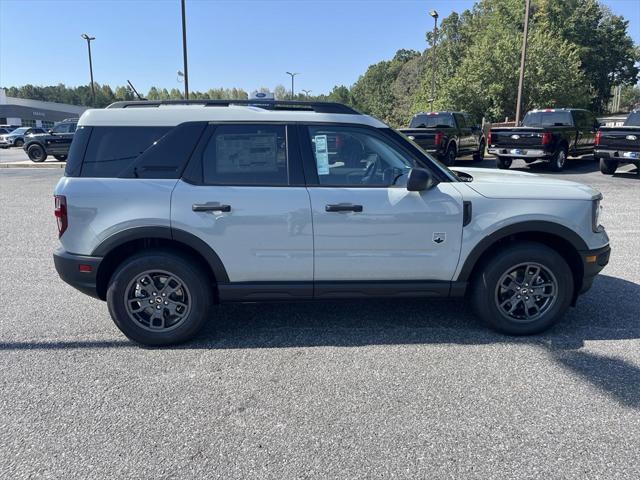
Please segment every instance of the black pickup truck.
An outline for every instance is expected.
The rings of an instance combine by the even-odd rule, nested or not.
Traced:
[[[488,136],[488,152],[496,156],[498,168],[507,169],[511,166],[513,159],[521,158],[530,163],[539,160],[549,161],[552,171],[563,171],[568,156],[575,157],[593,153],[594,149],[596,131],[600,126],[592,112],[579,109],[555,109],[533,110],[526,114],[520,127],[512,127],[492,128]]]
[[[48,155],[52,155],[59,161],[65,161],[67,157],[71,143],[73,139],[77,125],[78,119],[66,119],[56,125],[46,133],[26,136],[24,142],[23,148],[30,160],[37,163],[45,161]]]
[[[476,124],[468,113],[462,112],[424,112],[414,115],[408,128],[398,130],[428,153],[433,155],[446,165],[453,165],[457,157],[472,154],[474,161],[481,161],[484,157],[486,143],[480,125]]]
[[[599,160],[601,172],[605,174],[614,174],[620,163],[634,163],[640,176],[640,111],[633,111],[627,117],[622,127],[601,127],[596,134],[594,157]]]

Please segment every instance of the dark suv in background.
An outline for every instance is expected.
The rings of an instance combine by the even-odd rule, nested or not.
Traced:
[[[73,139],[77,125],[78,119],[67,119],[57,124],[48,133],[26,136],[23,148],[32,162],[41,162],[45,161],[48,155],[52,155],[59,161],[65,161],[67,157],[71,143]]]

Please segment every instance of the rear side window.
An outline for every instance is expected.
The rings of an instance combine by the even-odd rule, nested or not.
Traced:
[[[80,176],[80,173],[83,159],[90,136],[92,127],[81,126],[76,131],[71,144],[69,151],[65,169],[65,175],[69,177],[75,177]]]
[[[252,185],[275,186],[288,184],[288,177],[285,128],[283,125],[222,125],[216,127],[203,153],[202,162],[204,183],[212,185]]]
[[[164,126],[160,127],[155,126],[151,127],[93,127],[84,158],[81,170],[81,177],[117,177],[140,156],[143,152],[167,133],[172,128]],[[80,133],[78,129],[76,136]]]

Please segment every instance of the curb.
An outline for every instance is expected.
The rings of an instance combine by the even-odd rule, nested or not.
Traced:
[[[0,168],[33,168],[64,169],[66,165],[66,162],[48,162],[36,163],[29,161],[25,161],[23,162],[14,162],[0,163]]]

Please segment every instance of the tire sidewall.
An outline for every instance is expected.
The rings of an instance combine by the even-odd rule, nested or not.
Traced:
[[[553,156],[551,164],[552,170],[558,172],[564,170],[566,165],[567,157],[567,151],[562,145],[558,150]],[[560,165],[560,160],[562,157],[562,162]]]
[[[600,158],[599,163],[599,165],[601,173],[606,174],[614,174],[617,169],[619,165],[619,162],[615,160],[610,160],[602,158]]]
[[[44,149],[41,145],[37,144],[32,144],[34,145],[29,146],[27,150],[27,154],[28,154],[30,160],[37,163],[43,162],[46,158],[46,154]],[[34,158],[34,157],[31,152],[36,150],[41,154],[39,155]]]
[[[455,164],[456,156],[456,147],[453,145],[449,145],[447,149],[445,154],[444,161],[445,165],[450,166],[454,165]]]
[[[497,164],[498,168],[503,169],[509,169],[514,161],[511,158],[499,157],[497,159]]]
[[[137,255],[124,262],[113,274],[107,290],[107,302],[109,311],[116,326],[130,339],[138,343],[151,346],[157,346],[177,344],[187,341],[197,334],[207,320],[212,301],[213,291],[207,275],[197,264],[190,259],[168,252],[158,252]],[[135,321],[129,317],[124,303],[125,292],[131,281],[142,272],[155,269],[163,270],[177,275],[186,285],[190,293],[191,307],[188,316],[174,329],[164,332],[151,332],[137,325]]]
[[[554,250],[544,245],[531,242],[527,242],[508,247],[496,255],[483,265],[473,284],[473,302],[477,314],[494,329],[510,335],[526,335],[538,333],[545,330],[558,321],[568,308],[573,297],[574,283],[572,272],[564,259]],[[498,282],[504,273],[514,266],[526,262],[539,263],[552,272],[558,283],[558,295],[553,306],[539,318],[530,322],[520,322],[510,319],[501,312],[495,301],[495,293]]]
[[[14,146],[17,147],[22,147],[24,144],[24,140],[18,139],[17,138],[14,142]]]

